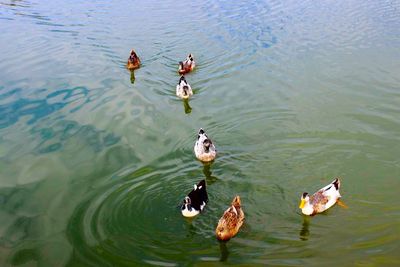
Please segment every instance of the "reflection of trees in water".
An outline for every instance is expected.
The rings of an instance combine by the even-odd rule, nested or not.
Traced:
[[[36,123],[40,119],[44,118],[54,113],[59,110],[71,105],[71,109],[67,111],[72,113],[77,111],[87,103],[91,101],[91,98],[96,90],[90,90],[85,87],[77,87],[69,89],[61,89],[50,93],[43,99],[18,98],[17,100],[7,102],[8,98],[12,98],[21,94],[22,89],[16,89],[0,94],[0,99],[5,103],[0,106],[0,129],[12,126],[25,116],[29,117],[27,123],[28,125]]]
[[[3,230],[0,238],[3,245],[9,248],[9,256],[7,260],[13,265],[32,264],[53,266],[66,264],[70,256],[71,244],[65,237],[64,231],[71,222],[71,216],[78,205],[86,202],[81,201],[93,191],[93,186],[104,181],[108,177],[127,165],[139,161],[132,148],[127,146],[119,145],[121,138],[109,132],[97,129],[91,125],[81,125],[74,121],[68,120],[61,120],[48,127],[33,127],[29,136],[40,140],[33,153],[24,151],[23,157],[11,165],[9,170],[0,170],[0,176],[6,174],[11,175],[17,185],[0,188],[0,209],[2,213]],[[45,236],[51,236],[56,241],[50,245],[48,240],[43,241]],[[64,148],[68,151],[61,153],[50,153]],[[20,183],[21,176],[26,176],[24,185]],[[64,251],[62,258],[57,258],[60,250]],[[24,166],[28,163],[32,166]]]
[[[120,141],[121,137],[117,136],[113,133],[105,130],[99,130],[91,125],[80,125],[76,122],[69,120],[61,120],[49,127],[42,127],[36,126],[31,129],[30,133],[34,136],[39,136],[39,143],[34,150],[39,153],[47,153],[59,150],[68,142],[73,138],[84,146],[89,147],[95,152],[100,152],[103,148],[114,145]]]

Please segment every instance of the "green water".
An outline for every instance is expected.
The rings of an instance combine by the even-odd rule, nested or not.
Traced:
[[[20,1],[0,0],[0,224],[0,266],[211,266],[230,265],[255,266],[400,266],[400,229],[400,51],[400,1],[221,1],[38,1]],[[310,218],[303,217],[298,208],[300,196],[304,191],[311,193],[332,181],[334,177],[341,177],[343,200],[349,208],[334,207],[324,214]],[[227,243],[219,243],[214,236],[215,225],[235,194],[241,195],[246,221],[238,235]],[[182,217],[178,204],[200,179],[207,179],[209,202],[204,213],[190,221]],[[188,53],[194,53],[198,68],[186,77],[195,93],[186,105],[175,96],[177,62],[184,59]],[[193,147],[199,127],[204,128],[215,143],[219,154],[211,165],[204,165],[195,159]],[[143,65],[135,74],[134,84],[124,65],[132,47],[138,52]]]

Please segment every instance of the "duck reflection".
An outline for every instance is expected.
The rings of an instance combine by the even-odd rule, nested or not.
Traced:
[[[193,238],[198,232],[198,230],[194,227],[192,221],[193,223],[193,218],[189,218],[185,217],[186,220],[188,224],[188,231],[186,235],[186,237],[191,238]]]
[[[309,229],[310,219],[308,216],[303,216],[303,220],[302,227],[300,231],[299,236],[300,240],[307,241],[309,237],[310,233]]]
[[[130,78],[131,84],[134,84],[135,80],[135,75],[133,70],[129,72],[131,73]]]
[[[188,99],[183,99],[183,102],[185,114],[187,114],[191,113],[192,109],[189,104],[189,103]]]
[[[203,174],[205,175],[207,183],[208,184],[210,185],[214,183],[218,180],[218,178],[214,176],[212,176],[212,173],[211,168],[212,162],[204,162],[203,165]]]
[[[220,257],[220,261],[223,262],[227,261],[229,254],[229,252],[227,248],[227,241],[219,241],[220,247],[221,256]]]

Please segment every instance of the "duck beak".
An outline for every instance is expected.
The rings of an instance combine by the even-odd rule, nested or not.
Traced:
[[[299,206],[300,209],[303,209],[305,205],[305,200],[303,199],[302,198]]]

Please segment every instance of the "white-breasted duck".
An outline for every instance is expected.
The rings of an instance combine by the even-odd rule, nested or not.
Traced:
[[[301,201],[299,207],[304,215],[314,215],[323,212],[333,206],[341,197],[339,190],[341,185],[340,181],[337,177],[332,183],[322,188],[312,195],[310,196],[307,192],[303,193],[301,197]]]
[[[188,83],[183,75],[182,75],[179,80],[179,82],[177,86],[176,87],[176,95],[181,98],[183,99],[187,99],[194,94],[193,93],[191,86]]]
[[[206,183],[204,179],[199,182],[199,183],[194,185],[194,189],[185,197],[182,205],[181,208],[182,215],[185,217],[193,217],[199,214],[203,210],[206,205],[208,201],[208,197],[206,189]]]
[[[194,151],[197,158],[198,159],[203,162],[209,162],[215,159],[217,153],[216,150],[215,146],[211,140],[202,128],[201,127],[198,133],[197,139],[194,146]]]

